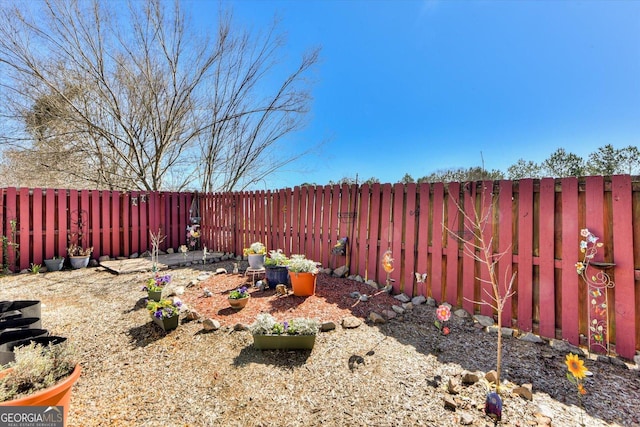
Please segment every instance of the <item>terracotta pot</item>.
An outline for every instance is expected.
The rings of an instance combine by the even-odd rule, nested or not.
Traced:
[[[262,350],[279,349],[293,350],[298,349],[312,349],[315,343],[316,335],[253,335],[254,342],[254,346],[258,349]]]
[[[244,297],[246,298],[242,298],[236,299],[228,298],[228,301],[231,307],[235,310],[239,310],[245,307],[249,301],[250,297]]]
[[[316,281],[316,275],[312,273],[304,272],[289,272],[293,294],[296,296],[309,296],[314,295],[315,291]]]
[[[70,375],[63,379],[53,386],[25,397],[4,402],[0,402],[0,406],[42,406],[46,407],[53,406],[63,406],[63,425],[67,426],[68,415],[68,411],[72,388],[79,378],[81,373],[81,366],[78,364]],[[4,377],[12,369],[10,368],[0,372],[0,378]]]

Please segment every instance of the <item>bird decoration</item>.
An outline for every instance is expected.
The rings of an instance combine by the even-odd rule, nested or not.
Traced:
[[[503,406],[502,401],[499,395],[494,392],[490,392],[487,396],[485,404],[485,413],[490,417],[494,419],[494,425],[497,425],[498,422],[501,421],[502,407]]]

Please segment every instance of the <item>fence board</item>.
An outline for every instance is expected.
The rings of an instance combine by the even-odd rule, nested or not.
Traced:
[[[56,216],[56,194],[54,189],[45,189],[45,201],[44,230],[45,259],[50,259],[56,256],[60,255],[64,256],[64,253],[58,254],[56,250],[57,227]]]
[[[31,262],[42,266],[44,257],[43,230],[43,213],[44,209],[43,200],[43,193],[42,189],[37,188],[33,189],[32,200],[32,207],[31,211],[32,219],[32,253]]]
[[[443,296],[444,300],[455,306],[458,306],[458,280],[459,240],[457,236],[460,229],[460,219],[463,215],[460,211],[460,183],[452,182],[448,184],[447,207],[447,214],[446,251],[445,264],[446,278]]]
[[[31,228],[30,219],[30,205],[29,188],[21,188],[19,191],[19,205],[18,236],[20,244],[19,249],[19,270],[28,269],[31,257],[30,250],[31,252],[31,237],[30,232]]]
[[[84,210],[81,205],[79,208],[78,215],[82,223],[82,227],[86,230],[91,230],[90,244],[85,241],[85,246],[93,246],[94,250],[92,254],[93,257],[98,257],[102,255],[100,234],[101,228],[100,216],[101,212],[100,192],[94,189],[91,193],[91,205],[90,210]],[[76,199],[75,194],[72,198]]]
[[[480,199],[479,203],[481,212],[480,217],[483,223],[482,232],[484,244],[488,245],[492,242],[494,221],[495,216],[493,212],[495,207],[493,197],[493,183],[490,181],[481,181],[482,188],[478,195]],[[481,254],[483,262],[480,266],[481,289],[481,293],[479,301],[483,302],[480,307],[481,314],[488,316],[493,316],[495,310],[492,306],[496,305],[489,271],[485,261],[485,255]]]
[[[616,352],[628,358],[635,354],[637,344],[636,337],[638,325],[637,320],[637,304],[638,296],[635,291],[634,276],[633,225],[632,196],[631,180],[629,176],[612,176],[613,245],[614,249],[615,275],[614,301],[615,305],[614,315]]]
[[[386,247],[382,248],[380,240],[380,228],[382,189],[380,183],[374,183],[371,188],[371,206],[369,212],[370,219],[369,244],[368,250],[367,273],[368,279],[375,280],[380,276],[380,281],[386,279],[385,274],[381,268],[378,260],[382,253],[379,256],[379,251],[385,252],[388,249]]]
[[[406,184],[406,200],[404,216],[406,221],[405,230],[405,257],[403,258],[405,263],[403,291],[409,296],[415,295],[417,281],[415,280],[416,264],[416,228],[417,218],[415,214],[417,199],[417,186],[413,183]]]
[[[463,260],[463,284],[462,289],[463,297],[462,306],[470,313],[474,313],[480,309],[475,302],[479,300],[479,296],[475,292],[477,280],[476,269],[476,262],[474,257],[475,251],[475,240],[473,236],[474,226],[474,217],[476,197],[477,192],[476,187],[473,183],[466,183],[464,187],[464,211],[466,214],[463,219],[463,223],[462,238],[464,239],[463,248],[464,255]]]
[[[498,263],[498,279],[501,286],[501,294],[506,297],[508,287],[513,275],[513,187],[511,181],[499,180],[498,213],[497,212],[498,225],[498,252],[501,254]],[[510,297],[504,306],[502,314],[502,324],[508,327],[512,327],[512,317],[514,298]]]
[[[532,331],[533,327],[532,323],[533,319],[533,288],[532,284],[533,280],[533,220],[534,216],[533,205],[533,179],[524,179],[519,181],[518,194],[518,210],[517,253],[518,258],[517,269],[517,292],[514,296],[517,304],[517,309],[518,327],[524,331]]]
[[[392,273],[392,277],[395,281],[393,289],[403,293],[404,287],[403,272],[406,267],[407,248],[405,243],[403,229],[405,225],[403,222],[404,215],[403,208],[405,204],[404,196],[404,185],[400,183],[395,183],[392,191],[391,214],[391,228],[390,232],[391,238],[390,244],[396,258],[394,264],[395,268]]]
[[[360,189],[356,220],[358,221],[358,230],[357,239],[351,243],[351,247],[356,249],[352,251],[352,255],[357,254],[357,268],[356,273],[368,280],[367,269],[367,255],[370,247],[369,232],[369,213],[371,196],[369,184],[364,184]]]
[[[433,186],[433,202],[432,227],[431,256],[432,279],[431,282],[431,295],[438,303],[442,302],[443,274],[443,250],[444,202],[444,185],[441,183],[435,183]]]
[[[418,221],[417,239],[416,266],[416,271],[421,275],[421,279],[416,285],[416,294],[426,296],[427,294],[427,287],[428,277],[422,279],[422,275],[428,273],[429,226],[430,218],[429,214],[430,210],[430,185],[427,183],[420,183],[418,188],[419,196],[419,203],[416,207],[415,211]]]
[[[111,243],[110,238],[112,233],[111,226],[111,212],[113,208],[111,201],[112,194],[108,191],[102,191],[100,199],[101,199],[101,250],[99,251],[99,255],[111,253]],[[147,219],[148,215],[144,215],[143,218]],[[142,228],[146,229],[147,227]]]
[[[555,338],[555,300],[556,296],[555,285],[555,269],[554,252],[555,232],[554,228],[555,212],[555,183],[553,178],[543,178],[540,183],[539,196],[538,230],[539,254],[539,295],[538,299],[539,319],[539,331],[540,335],[547,337]]]
[[[579,309],[578,276],[575,270],[575,264],[579,258],[578,199],[578,183],[577,178],[564,178],[562,184],[562,229],[561,234],[562,238],[561,263],[561,319],[562,337],[573,343],[578,343],[579,333]]]

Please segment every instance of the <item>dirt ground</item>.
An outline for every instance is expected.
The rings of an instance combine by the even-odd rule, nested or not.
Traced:
[[[114,275],[100,268],[40,274],[23,274],[0,277],[0,300],[41,299],[43,326],[54,334],[66,336],[77,347],[83,372],[72,395],[69,426],[415,426],[494,425],[483,411],[487,387],[482,381],[470,385],[460,384],[464,371],[487,372],[495,368],[496,337],[475,326],[472,320],[454,317],[448,322],[452,332],[444,337],[434,325],[435,309],[422,304],[383,324],[367,323],[368,312],[389,309],[398,301],[359,282],[320,275],[315,297],[277,297],[274,291],[253,291],[248,307],[238,312],[229,309],[225,294],[247,280],[231,273],[202,277],[203,270],[211,271],[232,265],[221,263],[168,270],[175,286],[182,286],[186,291],[180,298],[204,317],[220,321],[221,329],[205,332],[201,321],[182,322],[176,331],[165,333],[153,323],[144,307],[145,293],[140,290],[150,273]],[[640,425],[640,377],[635,366],[586,360],[587,368],[594,374],[586,380],[587,393],[580,402],[575,388],[566,378],[565,354],[547,345],[530,343],[514,338],[504,338],[503,393],[504,408],[501,426],[571,426]],[[337,329],[319,334],[313,351],[258,351],[248,330],[235,330],[233,325],[250,323],[260,311],[269,311],[279,318],[309,316],[336,323]],[[532,384],[533,400],[526,400],[511,391],[521,384]],[[344,329],[340,322],[346,315],[361,318],[364,323],[355,329]],[[371,301],[358,302],[349,295],[355,291],[372,295]],[[211,297],[203,297],[204,287],[213,293]],[[449,389],[450,382],[458,385],[454,394]]]

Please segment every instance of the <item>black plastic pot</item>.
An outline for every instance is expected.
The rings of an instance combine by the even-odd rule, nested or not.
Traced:
[[[19,317],[15,318],[5,319],[0,319],[0,332],[9,330],[22,329],[41,329],[41,321],[39,318],[31,317]]]
[[[7,351],[10,346],[10,344],[17,341],[28,340],[48,335],[48,331],[44,329],[18,329],[8,331],[0,332],[0,351]]]
[[[41,318],[41,304],[40,300],[20,300],[18,301],[0,301],[0,314],[2,314],[17,311],[21,312],[21,317],[32,317]]]
[[[14,361],[15,359],[15,349],[19,347],[28,345],[34,342],[34,343],[39,344],[46,347],[50,344],[55,345],[61,344],[67,340],[67,337],[53,336],[41,336],[38,337],[14,341],[12,341],[6,344],[6,350],[0,351],[0,365],[5,365]]]

